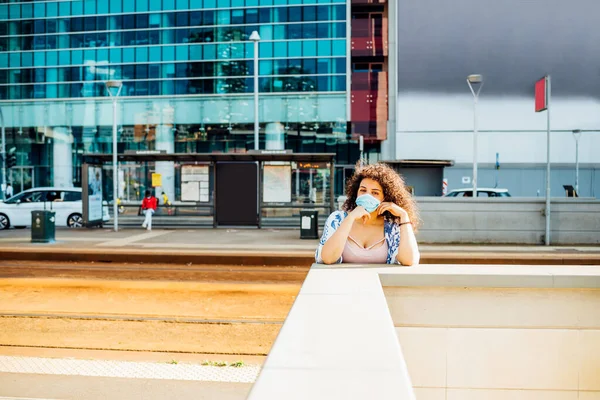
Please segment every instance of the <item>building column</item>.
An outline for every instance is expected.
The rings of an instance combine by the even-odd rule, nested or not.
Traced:
[[[174,162],[155,162],[155,172],[162,175],[162,187],[155,188],[155,194],[159,199],[163,192],[166,193],[171,202],[173,202],[175,195],[175,171]],[[167,153],[174,153],[174,134],[172,125],[157,125],[156,130],[156,150],[163,150]]]
[[[68,188],[73,187],[73,166],[72,143],[72,139],[66,127],[54,127],[52,136],[53,138],[53,169],[52,173],[53,179],[53,185],[60,188]]]

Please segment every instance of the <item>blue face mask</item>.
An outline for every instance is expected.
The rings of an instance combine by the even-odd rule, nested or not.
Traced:
[[[369,194],[363,194],[356,199],[356,203],[358,206],[362,206],[366,211],[370,213],[376,210],[380,204],[380,201],[371,195]]]

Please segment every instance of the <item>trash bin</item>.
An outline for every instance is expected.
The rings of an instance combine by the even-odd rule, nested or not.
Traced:
[[[308,210],[300,210],[301,225],[300,234],[300,239],[318,239],[318,211],[310,209]]]
[[[37,210],[32,212],[31,235],[31,241],[34,243],[53,243],[55,240],[55,211]]]

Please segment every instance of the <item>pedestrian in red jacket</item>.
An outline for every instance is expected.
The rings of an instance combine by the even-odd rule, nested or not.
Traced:
[[[157,199],[152,195],[150,190],[146,190],[145,197],[142,202],[142,211],[145,215],[145,219],[142,225],[145,228],[149,231],[152,229],[152,217],[157,208]]]

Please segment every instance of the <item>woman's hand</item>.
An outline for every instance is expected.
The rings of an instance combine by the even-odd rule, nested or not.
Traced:
[[[365,210],[362,206],[357,206],[354,210],[349,213],[348,216],[353,221],[355,221],[361,219],[363,220],[363,223],[366,223],[371,217],[370,213]]]
[[[396,204],[391,202],[382,202],[376,210],[378,215],[382,215],[385,211],[389,211],[393,216],[400,217],[402,222],[409,222],[409,217],[407,212],[402,208]]]

